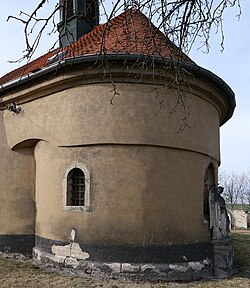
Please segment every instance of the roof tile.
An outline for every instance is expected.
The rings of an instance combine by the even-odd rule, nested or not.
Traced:
[[[134,9],[129,9],[105,24],[101,24],[93,28],[93,30],[79,39],[79,40],[70,45],[65,48],[64,58],[105,53],[110,54],[118,53],[127,54],[140,54],[148,56],[158,56],[166,58],[180,59],[180,60],[193,63],[194,62],[183,53],[179,53],[178,49],[162,32],[158,30],[146,16],[139,11]],[[59,52],[59,49],[55,49],[28,63],[21,67],[14,70],[0,78],[0,84],[2,84],[22,77],[32,72],[43,68],[51,64],[48,59]]]

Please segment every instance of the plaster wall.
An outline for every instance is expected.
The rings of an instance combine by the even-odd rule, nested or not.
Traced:
[[[209,242],[210,236],[207,225],[203,223],[203,184],[205,171],[212,161],[216,174],[220,159],[219,143],[220,107],[215,100],[214,91],[212,96],[208,91],[206,82],[203,89],[191,90],[185,93],[184,102],[178,102],[178,92],[174,90],[166,92],[164,87],[146,83],[128,84],[116,82],[116,88],[119,93],[113,100],[113,105],[109,104],[113,96],[112,85],[107,83],[86,83],[83,76],[81,83],[66,89],[60,89],[52,83],[48,81],[51,92],[44,97],[35,98],[44,88],[44,82],[34,90],[30,89],[29,94],[35,97],[20,104],[21,112],[17,114],[4,110],[4,125],[7,137],[4,143],[13,149],[12,154],[23,150],[30,154],[29,163],[22,162],[21,175],[27,175],[24,184],[31,187],[22,197],[30,197],[29,191],[34,191],[32,180],[36,172],[36,217],[33,209],[29,220],[33,223],[36,218],[35,229],[36,235],[49,239],[67,241],[72,227],[77,231],[77,242],[90,244],[125,245],[159,245]],[[83,163],[90,172],[90,212],[63,211],[63,179],[65,172],[73,162]],[[39,141],[34,150],[34,160],[30,148],[25,147],[33,141]],[[154,117],[159,107],[159,99],[164,99],[160,112]],[[13,185],[18,185],[23,179],[16,179]],[[186,116],[186,126],[182,131],[183,120]],[[19,213],[27,213],[28,209],[24,212],[20,209]]]
[[[109,103],[113,95],[111,84],[100,83],[100,84],[83,85],[64,90],[22,105],[22,111],[19,116],[4,110],[4,119],[9,147],[13,147],[19,143],[28,139],[42,139],[59,146],[85,145],[106,143],[115,144],[124,144],[157,145],[191,150],[205,154],[219,162],[219,111],[215,103],[211,103],[206,99],[200,97],[194,93],[187,93],[185,97],[185,108],[188,114],[184,112],[183,106],[177,104],[177,91],[169,91],[168,95],[163,94],[167,92],[159,85],[157,95],[153,92],[155,87],[151,85],[117,83],[117,90],[120,94],[115,97],[113,106]],[[165,98],[160,113],[154,118],[154,113],[159,109],[159,98]],[[187,126],[181,133],[177,133],[184,123],[182,119],[188,116]]]
[[[34,200],[35,176],[35,163],[32,149],[27,147],[18,149],[14,151],[10,149],[7,143],[6,133],[3,121],[2,112],[0,110],[0,167],[1,171],[0,176],[0,234],[7,235],[34,234],[35,207]]]
[[[41,140],[35,148],[36,169],[31,154],[29,164],[22,168],[22,174],[32,178],[36,170],[36,234],[45,238],[67,241],[72,228],[77,229],[78,241],[82,243],[135,244],[182,244],[209,241],[210,234],[203,222],[203,185],[204,173],[212,160],[216,171],[219,163],[219,134],[220,112],[216,103],[212,101],[206,93],[200,95],[200,91],[190,91],[184,95],[185,106],[176,105],[178,93],[174,90],[167,93],[162,86],[157,87],[157,94],[153,93],[155,86],[147,84],[131,84],[117,83],[116,88],[119,93],[111,106],[110,101],[113,95],[111,84],[104,83],[79,85],[53,93],[45,97],[23,103],[19,114],[4,110],[4,123],[7,133],[7,142],[15,151],[24,149],[27,140]],[[91,177],[90,196],[90,212],[63,212],[63,197],[62,181],[66,171],[73,162],[81,162],[89,169]],[[164,98],[160,113],[153,117],[159,106],[159,97]],[[183,124],[182,118],[188,116],[187,125],[184,130],[178,133]],[[33,186],[31,178],[23,183]],[[23,197],[28,197],[29,193],[22,193]],[[34,209],[30,220],[34,221]],[[23,180],[17,178],[16,185]],[[190,209],[195,212],[190,214]]]
[[[203,173],[209,161],[208,157],[200,154],[181,150],[161,147],[130,145],[97,145],[82,147],[60,148],[42,141],[36,146],[35,153],[37,168],[36,197],[37,204],[36,233],[44,238],[67,241],[73,227],[77,233],[77,242],[87,244],[105,244],[120,245],[135,244],[146,245],[192,243],[208,241],[210,236],[203,222]],[[89,169],[91,182],[90,191],[90,212],[75,212],[63,210],[63,192],[62,183],[65,171],[71,163],[76,161],[81,162]],[[190,209],[195,212],[190,214]]]

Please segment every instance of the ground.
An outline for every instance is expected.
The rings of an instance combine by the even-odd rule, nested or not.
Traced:
[[[236,264],[238,269],[238,273],[230,279],[226,280],[217,280],[201,282],[181,283],[135,283],[110,280],[101,280],[90,278],[67,275],[62,275],[58,273],[46,271],[33,265],[31,261],[23,261],[3,258],[0,258],[0,287],[3,288],[56,288],[69,288],[73,287],[82,288],[195,288],[231,288],[246,288],[250,287],[250,230],[246,230],[244,231],[236,231],[232,233],[233,242],[234,242]]]

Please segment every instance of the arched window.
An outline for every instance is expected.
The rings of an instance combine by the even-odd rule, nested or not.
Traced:
[[[84,200],[85,190],[85,176],[82,170],[78,168],[74,168],[68,173],[67,182],[67,206],[84,206],[85,198]]]
[[[67,169],[63,179],[63,193],[64,211],[90,211],[90,175],[87,169],[83,163],[74,162]]]

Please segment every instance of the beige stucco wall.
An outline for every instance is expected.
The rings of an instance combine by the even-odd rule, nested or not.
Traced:
[[[34,234],[35,210],[34,200],[35,170],[35,164],[32,149],[28,148],[20,148],[15,151],[11,151],[7,144],[6,135],[1,110],[0,113],[0,190],[0,234]]]
[[[77,241],[83,243],[134,244],[145,244],[192,243],[208,241],[210,236],[203,219],[203,179],[208,165],[213,162],[216,174],[220,159],[219,142],[219,133],[220,117],[224,112],[220,104],[218,91],[206,83],[196,83],[197,87],[185,92],[185,106],[176,105],[178,92],[174,90],[166,92],[163,86],[157,86],[157,95],[154,83],[128,83],[115,82],[118,93],[111,106],[110,101],[113,95],[111,84],[92,80],[86,83],[84,75],[75,82],[66,81],[73,87],[63,86],[65,80],[62,76],[27,89],[28,100],[25,95],[25,89],[6,96],[8,99],[20,96],[21,113],[15,114],[5,109],[3,121],[7,137],[4,141],[5,150],[10,147],[20,156],[22,149],[26,150],[25,159],[16,164],[18,173],[22,171],[11,187],[11,191],[15,191],[15,185],[28,188],[19,193],[32,204],[33,179],[36,172],[35,198],[36,202],[36,234],[45,238],[68,241],[72,227],[77,231]],[[81,162],[88,168],[91,177],[90,196],[90,212],[63,212],[63,176],[72,162]],[[38,143],[35,147],[33,159],[31,147],[24,149],[24,141],[37,138]],[[188,116],[187,122],[188,126],[178,134],[184,116]],[[161,110],[157,116],[152,117],[158,109],[159,99],[164,99]],[[28,221],[34,221],[34,209]],[[18,213],[25,213],[26,220],[29,210],[24,211]],[[63,84],[56,87],[57,81]],[[23,230],[15,228],[13,232]]]
[[[59,146],[94,144],[107,143],[159,145],[164,146],[182,148],[203,153],[219,161],[219,113],[216,106],[194,94],[186,93],[185,108],[190,114],[186,123],[191,127],[186,127],[181,133],[177,133],[183,123],[182,119],[186,115],[181,107],[177,105],[176,112],[169,116],[175,106],[178,95],[176,91],[170,91],[167,96],[164,96],[165,90],[160,86],[158,100],[152,91],[155,86],[142,84],[116,84],[119,95],[114,100],[114,105],[109,104],[113,95],[111,84],[100,83],[83,85],[69,89],[23,104],[21,113],[17,115],[4,110],[4,119],[10,148],[27,139],[43,139]],[[153,117],[159,106],[159,97],[165,97],[164,103],[158,116]]]
[[[112,145],[102,146],[93,146],[74,148],[59,148],[45,142],[40,142],[35,149],[35,156],[37,164],[37,177],[36,192],[37,206],[36,231],[37,235],[50,239],[63,240],[68,240],[72,227],[77,231],[77,241],[83,243],[132,244],[145,244],[192,243],[198,241],[208,241],[209,235],[203,223],[203,202],[202,198],[203,184],[203,174],[208,162],[207,157],[192,152],[148,146]],[[90,212],[63,212],[63,178],[66,170],[74,160],[82,163],[88,168],[91,177],[90,196]]]

